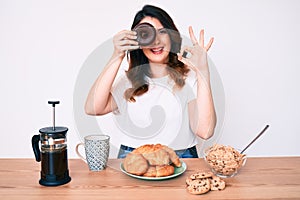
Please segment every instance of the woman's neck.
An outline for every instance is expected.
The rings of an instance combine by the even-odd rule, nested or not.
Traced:
[[[160,78],[165,76],[168,75],[167,66],[167,64],[151,63],[150,64],[150,69],[152,77],[153,78]]]

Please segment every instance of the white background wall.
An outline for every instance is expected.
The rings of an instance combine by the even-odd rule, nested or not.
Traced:
[[[270,125],[269,131],[247,151],[250,156],[269,156],[300,155],[300,148],[298,144],[300,131],[299,125],[300,113],[299,105],[300,99],[299,86],[300,62],[299,58],[300,46],[300,1],[294,0],[258,0],[240,1],[236,0],[218,1],[166,1],[98,1],[86,0],[82,1],[64,0],[45,1],[41,0],[0,0],[0,89],[1,93],[0,130],[0,157],[33,157],[31,146],[31,138],[40,128],[51,125],[51,110],[46,101],[53,99],[58,99],[62,102],[57,108],[57,124],[69,127],[68,136],[69,157],[77,157],[75,153],[75,146],[80,140],[73,114],[73,92],[77,76],[83,64],[89,55],[100,45],[109,39],[117,32],[123,29],[129,29],[135,13],[146,3],[152,3],[161,7],[170,13],[182,34],[188,35],[187,28],[191,24],[197,32],[203,27],[206,31],[206,36],[215,36],[215,42],[209,53],[222,79],[226,97],[226,115],[218,141],[219,143],[228,144],[241,148],[245,146],[266,124]]]

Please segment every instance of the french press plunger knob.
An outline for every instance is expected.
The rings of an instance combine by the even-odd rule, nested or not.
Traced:
[[[55,105],[59,104],[59,101],[48,101],[48,103],[52,105],[53,109],[53,127],[47,127],[39,129],[40,134],[32,136],[32,146],[35,156],[37,162],[41,162],[41,178],[39,182],[41,185],[48,186],[56,186],[65,184],[70,182],[71,178],[69,175],[68,165],[67,150],[66,134],[69,129],[65,127],[55,126]],[[39,148],[39,142],[41,148]]]

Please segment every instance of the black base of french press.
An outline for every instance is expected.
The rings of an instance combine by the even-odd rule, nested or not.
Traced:
[[[39,181],[39,184],[45,186],[58,186],[63,185],[70,182],[71,180],[71,178],[68,174],[65,178],[58,180],[57,181],[54,175],[51,176],[50,174],[46,179],[42,179],[42,177]]]

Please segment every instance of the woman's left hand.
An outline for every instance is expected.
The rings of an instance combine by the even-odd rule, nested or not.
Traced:
[[[185,46],[178,55],[178,59],[185,64],[190,67],[193,71],[202,73],[204,72],[208,72],[207,52],[210,48],[214,40],[213,36],[209,41],[207,45],[204,45],[204,32],[203,28],[200,32],[200,37],[198,42],[197,39],[194,34],[192,27],[190,25],[189,30],[189,34],[193,45],[192,47],[188,46]],[[185,52],[189,53],[190,54],[186,57],[183,56]]]

